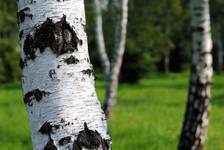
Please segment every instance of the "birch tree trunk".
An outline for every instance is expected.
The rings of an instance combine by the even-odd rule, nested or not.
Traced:
[[[107,85],[105,102],[103,107],[105,112],[108,117],[109,115],[116,103],[117,90],[118,86],[120,69],[122,64],[124,51],[125,51],[126,35],[127,30],[128,14],[128,0],[124,0],[118,1],[120,0],[114,0],[117,11],[121,15],[117,15],[115,39],[115,48],[113,52],[112,61],[111,59],[110,73],[107,80]]]
[[[103,68],[105,76],[106,79],[107,77],[108,75],[109,77],[110,67],[110,63],[107,53],[105,45],[105,43],[103,31],[103,22],[101,10],[101,5],[100,0],[94,0],[95,8],[96,24],[95,28],[97,44],[97,49],[101,64]]]
[[[188,97],[188,101],[185,116],[184,122],[181,135],[178,150],[199,150],[203,149],[203,145],[204,145],[207,133],[209,119],[210,101],[211,95],[212,69],[212,54],[211,56],[212,43],[210,29],[209,0],[191,0],[192,23],[193,36],[192,34],[193,40],[193,49],[191,73],[190,85]]]
[[[166,51],[164,55],[164,71],[165,73],[169,73],[170,71],[170,47],[168,43],[169,43],[170,27],[170,14],[171,4],[170,0],[165,0],[164,3],[165,7],[164,5],[165,15],[164,13],[165,17],[165,26],[164,39],[165,43],[164,46],[166,49]]]
[[[33,149],[38,150],[48,150],[65,149],[70,150],[93,149],[100,149],[104,150],[111,149],[111,143],[110,138],[107,132],[107,128],[106,119],[96,95],[94,84],[94,73],[91,63],[90,65],[87,43],[87,37],[85,31],[86,22],[84,8],[84,0],[72,0],[68,1],[60,0],[18,0],[18,10],[17,14],[20,27],[20,35],[21,57],[20,63],[23,70],[22,75],[24,98],[24,102],[29,116],[29,120],[32,137]]]

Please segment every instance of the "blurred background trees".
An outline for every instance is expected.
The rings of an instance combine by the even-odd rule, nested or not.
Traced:
[[[7,82],[14,81],[19,79],[20,72],[18,60],[19,60],[18,36],[17,29],[18,29],[16,23],[16,3],[11,1],[8,1],[0,0],[0,82]]]
[[[189,9],[189,1],[185,0],[170,0],[169,6],[167,8],[165,0],[130,0],[129,5],[129,19],[126,50],[124,57],[124,61],[121,72],[120,79],[121,82],[135,83],[139,81],[144,75],[156,72],[165,72],[165,57],[169,56],[169,72],[182,72],[187,70],[190,63],[191,43],[190,18]],[[11,0],[9,1],[0,0],[0,71],[0,82],[6,82],[15,81],[20,78],[18,43],[18,35],[16,21],[16,2]],[[224,2],[221,0],[214,0],[211,4],[211,11],[212,33],[214,43],[213,52],[215,70],[219,72],[223,69],[222,60],[224,56],[219,54],[223,52],[223,37],[224,32],[222,28],[224,24],[222,18]],[[96,49],[94,5],[92,1],[85,1],[87,20],[88,24],[87,29],[89,41],[89,48],[93,63],[96,70],[102,71]],[[106,45],[109,55],[111,54],[114,46],[114,29],[115,21],[112,13],[108,13],[111,8],[109,6],[107,12],[102,11],[104,19],[103,21]],[[16,58],[12,60],[11,58]]]

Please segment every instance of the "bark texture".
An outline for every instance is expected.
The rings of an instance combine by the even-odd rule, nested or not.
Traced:
[[[209,118],[210,104],[211,92],[212,72],[213,74],[212,67],[212,54],[211,56],[212,43],[210,29],[209,0],[191,0],[192,26],[193,49],[191,73],[190,85],[189,90],[187,106],[185,116],[183,127],[178,148],[180,150],[199,150],[203,149],[203,145],[204,145],[207,133]]]
[[[110,67],[110,63],[107,53],[105,45],[105,43],[103,31],[103,22],[101,10],[101,5],[100,0],[94,0],[95,8],[96,24],[95,28],[97,43],[97,49],[101,64],[103,68],[105,76],[106,79],[107,77],[108,75],[109,77]]]
[[[126,35],[127,30],[128,14],[128,0],[124,0],[118,1],[120,0],[114,0],[114,4],[116,8],[119,15],[115,16],[117,17],[117,22],[116,20],[117,26],[116,24],[115,43],[115,49],[114,49],[110,67],[110,74],[107,79],[107,85],[106,96],[104,106],[104,110],[107,116],[108,116],[114,107],[116,103],[117,90],[118,86],[120,69],[122,64],[124,51],[125,51]]]
[[[17,13],[20,29],[20,36],[21,56],[20,63],[23,70],[22,75],[24,98],[24,102],[29,116],[29,120],[32,136],[33,150],[50,150],[65,149],[70,150],[93,149],[99,149],[106,150],[111,149],[111,141],[107,131],[107,125],[104,113],[101,109],[101,106],[96,95],[94,79],[95,78],[93,68],[89,60],[87,41],[87,37],[85,31],[86,22],[84,8],[84,0],[40,0],[36,1],[30,0],[18,0],[18,13]]]

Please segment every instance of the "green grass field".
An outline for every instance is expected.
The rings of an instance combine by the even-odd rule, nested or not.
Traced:
[[[120,86],[119,90],[118,103],[109,122],[110,130],[113,141],[113,150],[175,150],[177,146],[180,131],[184,114],[188,85],[188,74],[171,74],[169,75],[154,75],[142,80],[138,85],[130,85],[124,84]],[[14,85],[0,85],[0,150],[28,150],[32,149],[27,116],[23,103],[20,85],[12,84]],[[224,132],[224,76],[215,76],[214,79],[213,90],[212,109],[210,117],[210,123],[208,137],[206,145],[207,150],[224,150],[224,142],[223,138]],[[102,81],[97,81],[97,91],[100,99],[103,99],[104,91],[104,85]]]

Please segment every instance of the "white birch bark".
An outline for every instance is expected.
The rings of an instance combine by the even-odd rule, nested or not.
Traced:
[[[110,63],[107,53],[105,45],[105,43],[103,31],[103,22],[101,8],[101,4],[100,0],[94,0],[95,8],[96,24],[95,28],[97,44],[97,49],[101,64],[103,68],[105,76],[106,79],[107,77],[108,75],[109,77],[110,67]]]
[[[24,94],[24,100],[29,117],[30,128],[32,135],[33,150],[52,149],[77,149],[81,148],[86,149],[111,149],[111,145],[110,138],[107,132],[107,125],[105,117],[97,97],[94,85],[94,77],[91,63],[90,65],[87,43],[87,37],[84,29],[86,25],[84,7],[84,0],[18,0],[18,15],[20,22],[20,34],[21,58],[23,90]],[[49,33],[39,33],[39,37],[40,41],[37,41],[37,32],[42,30],[45,22],[45,27],[49,27],[46,20],[58,25],[55,30],[61,28],[54,32],[54,39],[53,43]],[[74,50],[74,42],[71,42],[76,33],[77,45],[76,50]],[[47,48],[45,46],[41,53],[41,47],[44,43],[48,43]],[[62,50],[56,52],[56,55],[54,50]],[[40,42],[38,46],[35,42]],[[46,40],[40,39],[45,37]],[[72,48],[74,51],[70,51]],[[31,41],[28,37],[32,39]],[[110,148],[106,145],[108,144]]]
[[[211,89],[212,76],[213,72],[212,67],[212,54],[211,56],[212,44],[210,22],[209,4],[209,0],[191,0],[191,12],[192,20],[191,24],[193,33],[192,34],[193,42],[192,40],[193,49],[191,75],[189,91],[187,107],[185,115],[185,118],[180,139],[179,150],[199,150],[203,149],[207,133],[209,118],[208,119],[210,109]]]
[[[127,29],[128,15],[128,0],[121,0],[123,1],[114,0],[114,2],[118,10],[118,12],[122,13],[119,15],[118,15],[116,23],[117,23],[116,27],[115,40],[115,48],[113,52],[110,69],[110,74],[108,77],[107,81],[107,85],[106,96],[104,106],[104,110],[107,116],[109,115],[116,103],[117,90],[118,86],[119,79],[119,75],[123,59],[123,55],[125,50],[126,36]]]

